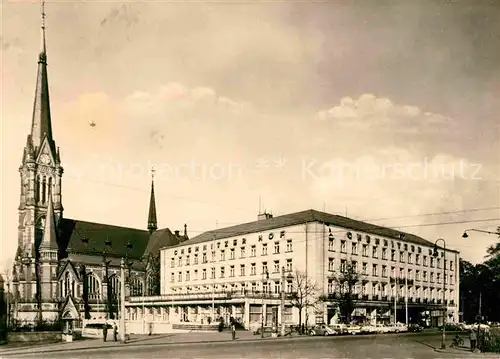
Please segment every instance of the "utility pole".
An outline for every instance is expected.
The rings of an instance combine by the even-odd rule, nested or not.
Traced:
[[[481,310],[482,312],[482,292],[480,292],[479,299],[478,318],[478,322],[477,337],[477,341],[480,347],[480,344],[481,346],[480,334],[480,327],[482,319]],[[481,347],[479,349],[481,350],[482,349]]]
[[[396,275],[395,276],[395,288],[394,305],[394,324],[398,323],[397,322],[397,305],[398,287],[398,279]]]
[[[406,325],[407,327],[409,323],[408,322],[408,284],[407,280],[408,272],[409,271],[405,270],[405,309],[406,321]]]
[[[283,265],[281,273],[281,301],[280,305],[281,315],[281,337],[284,337],[285,333],[285,323],[284,319],[285,305],[285,268]]]
[[[122,343],[126,343],[125,328],[125,273],[124,268],[125,262],[123,258],[121,258],[121,279],[120,283],[121,287],[120,300],[121,298],[120,307],[121,305],[120,312],[120,339]]]

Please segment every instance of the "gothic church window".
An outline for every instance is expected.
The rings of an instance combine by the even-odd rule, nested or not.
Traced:
[[[96,299],[100,298],[100,285],[99,281],[94,274],[90,273],[87,277],[88,289],[88,295],[89,299]]]
[[[109,277],[109,282],[111,293],[115,295],[119,296],[120,292],[120,281],[117,275],[111,275],[113,276]]]
[[[40,195],[41,189],[40,176],[37,176],[35,186],[35,200],[37,204],[39,202],[41,197]]]
[[[42,203],[45,204],[47,199],[46,195],[47,191],[47,185],[46,178],[44,175],[42,183]]]

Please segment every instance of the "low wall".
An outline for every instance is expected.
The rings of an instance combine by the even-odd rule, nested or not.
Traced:
[[[8,343],[26,342],[30,342],[55,341],[62,341],[62,332],[8,332]]]
[[[213,331],[218,331],[218,324],[202,324],[182,323],[172,324],[172,328],[173,330],[194,331],[206,331],[204,332]]]
[[[126,321],[126,333],[135,334],[149,334],[150,329],[152,334],[160,334],[171,333],[173,332],[171,323],[159,321],[160,322]]]

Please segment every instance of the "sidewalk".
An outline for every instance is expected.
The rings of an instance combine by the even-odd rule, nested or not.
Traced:
[[[451,341],[449,337],[448,341],[449,341],[446,345],[446,349],[440,349],[440,345],[436,345],[434,349],[435,352],[462,355],[466,354],[470,357],[484,358],[489,359],[500,359],[500,354],[492,353],[486,353],[472,352],[470,349],[470,339],[462,337],[464,341],[464,345],[459,347],[451,347]]]
[[[231,331],[225,331],[223,332],[201,332],[179,333],[159,334],[150,336],[146,335],[132,335],[125,345],[120,342],[109,341],[103,342],[102,339],[91,339],[75,341],[70,343],[63,343],[39,345],[36,346],[14,347],[3,349],[0,346],[0,356],[30,354],[35,352],[39,353],[43,353],[97,349],[119,346],[132,346],[176,344],[182,344],[210,342],[232,342]],[[249,331],[236,331],[236,341],[269,340],[279,340],[282,338],[273,338],[268,335],[263,339],[259,335],[255,335]],[[288,336],[282,339],[292,338]]]

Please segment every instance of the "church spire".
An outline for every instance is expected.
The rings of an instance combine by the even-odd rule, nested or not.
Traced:
[[[49,186],[48,191],[48,203],[46,216],[45,221],[45,225],[43,237],[39,248],[40,250],[47,249],[58,249],[57,241],[56,224],[53,205],[51,188]]]
[[[32,143],[37,153],[41,146],[45,136],[46,136],[50,147],[54,153],[55,147],[52,136],[51,115],[50,110],[49,91],[47,71],[47,60],[45,34],[45,3],[43,0],[41,8],[41,46],[38,58],[38,68],[32,121],[31,134]]]
[[[156,207],[155,203],[154,184],[154,176],[155,170],[154,168],[151,170],[152,174],[151,193],[150,197],[150,201],[148,219],[148,231],[149,231],[151,235],[157,228],[157,222]]]

